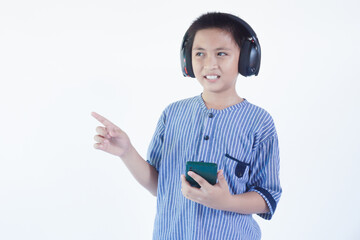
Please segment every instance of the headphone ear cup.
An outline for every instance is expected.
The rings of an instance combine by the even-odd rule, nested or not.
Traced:
[[[192,43],[191,46],[187,46],[185,49],[186,54],[185,59],[186,63],[185,61],[185,65],[187,72],[187,76],[194,78],[195,78],[195,76],[193,72],[192,63],[192,49],[191,51],[192,47]]]
[[[186,33],[183,39],[182,48],[181,46],[180,54],[180,58],[182,71],[184,76],[186,77],[186,76],[194,78],[195,77],[193,71],[192,66],[191,55],[192,51],[191,50],[192,46],[192,42],[190,45],[189,39],[187,33]]]
[[[248,73],[247,69],[248,69],[250,58],[250,42],[248,41],[244,41],[240,50],[240,55],[238,67],[239,71],[240,74],[246,77],[249,76]]]
[[[260,67],[261,55],[260,49],[258,49],[256,45],[252,43],[251,45],[250,52],[249,65],[249,69],[250,75],[254,75],[257,76],[259,72]]]
[[[258,75],[259,70],[260,66],[260,50],[257,49],[255,44],[254,44],[250,41],[245,41],[240,51],[239,68],[239,73],[245,77],[253,75]]]

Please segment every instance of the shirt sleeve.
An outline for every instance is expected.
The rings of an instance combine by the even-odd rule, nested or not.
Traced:
[[[250,166],[251,174],[250,172],[249,187],[249,192],[256,192],[262,196],[266,202],[270,211],[267,213],[263,213],[257,214],[261,217],[267,220],[271,219],[274,213],[282,192],[282,189],[280,185],[279,173],[280,163],[279,155],[278,138],[274,127],[270,130],[272,128],[267,128],[267,133],[261,134],[267,138],[262,141],[261,140],[253,151],[252,160]],[[271,131],[271,135],[269,131]]]
[[[147,162],[154,167],[158,172],[160,167],[162,155],[163,142],[164,138],[165,126],[165,110],[160,117],[159,121],[158,121],[156,129],[149,146],[147,154]]]

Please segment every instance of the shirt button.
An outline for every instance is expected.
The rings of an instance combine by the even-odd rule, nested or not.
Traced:
[[[208,140],[209,138],[208,134],[207,136],[206,134],[204,137],[204,140]]]
[[[214,114],[213,113],[209,113],[208,116],[209,118],[213,118],[214,116]]]

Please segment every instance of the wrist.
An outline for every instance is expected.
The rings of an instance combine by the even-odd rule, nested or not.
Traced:
[[[129,159],[133,158],[133,157],[136,153],[136,151],[134,147],[133,147],[131,143],[130,143],[127,149],[128,150],[126,150],[121,154],[117,156],[123,160],[123,161],[127,161]]]
[[[217,198],[217,201],[212,203],[211,205],[207,205],[210,207],[218,210],[227,211],[231,211],[233,202],[233,195],[229,194],[230,195],[221,195],[221,197]]]
[[[234,197],[235,196],[230,194],[225,196],[228,196],[226,197],[225,198],[223,202],[223,210],[226,211],[233,211],[234,199],[235,201]]]

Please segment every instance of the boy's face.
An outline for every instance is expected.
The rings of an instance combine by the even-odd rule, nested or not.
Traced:
[[[240,52],[240,49],[229,32],[223,30],[218,28],[211,28],[197,31],[194,39],[192,53],[192,63],[194,74],[197,79],[204,88],[204,93],[208,93],[233,94],[235,91],[235,85],[238,74],[238,64]]]

